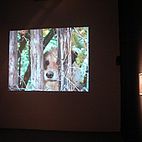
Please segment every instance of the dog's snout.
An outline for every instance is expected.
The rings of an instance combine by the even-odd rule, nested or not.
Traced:
[[[46,74],[47,78],[53,78],[54,74],[52,71],[48,71]]]

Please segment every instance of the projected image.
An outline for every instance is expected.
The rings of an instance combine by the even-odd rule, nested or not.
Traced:
[[[70,91],[89,92],[89,27],[69,27],[67,28],[54,28],[38,29],[20,30],[10,31],[9,34],[9,77],[8,86],[10,91]]]
[[[142,95],[142,73],[139,73],[139,95]]]

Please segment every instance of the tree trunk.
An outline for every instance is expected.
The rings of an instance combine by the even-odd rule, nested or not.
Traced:
[[[15,31],[11,31],[10,33],[10,37],[9,42],[10,40],[9,47],[9,89],[14,91],[15,90],[19,89],[18,88],[18,66],[17,68],[18,59],[17,44],[17,32]]]
[[[86,56],[87,60],[87,65],[89,65],[89,43],[88,45],[89,37],[89,30],[87,30],[87,58]],[[86,86],[88,92],[89,90],[89,67],[88,67],[87,71],[86,75],[87,73],[86,77],[87,75]]]
[[[44,77],[43,60],[43,46],[42,31],[40,30],[32,30],[30,31],[31,35],[30,51],[31,65],[31,78],[32,90],[37,91],[43,91],[44,85]]]
[[[60,82],[59,83],[59,87],[60,91],[71,91],[71,85],[72,69],[71,65],[72,67],[71,52],[71,29],[69,28],[59,28],[61,29],[57,29],[58,39],[58,58],[60,59],[59,74],[59,78]]]

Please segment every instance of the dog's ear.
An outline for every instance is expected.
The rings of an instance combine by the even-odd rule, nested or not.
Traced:
[[[71,51],[72,57],[72,65],[74,63],[77,57],[78,53],[74,51]]]

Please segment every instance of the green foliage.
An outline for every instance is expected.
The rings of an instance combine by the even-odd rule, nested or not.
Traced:
[[[77,58],[76,59],[76,63],[80,66],[81,66],[88,53],[88,46],[87,48],[88,40],[88,36],[87,38],[88,34],[87,36],[88,28],[86,27],[76,27],[78,28],[73,28],[72,35],[72,47],[73,51],[77,52],[78,54]]]
[[[20,33],[20,32],[21,31],[17,32],[17,41],[18,41],[17,43],[18,47],[17,45],[18,55],[19,55],[18,58],[18,70],[20,70],[19,78],[21,83],[24,81],[24,76],[28,66],[30,60],[29,59],[29,43],[30,45],[29,41],[30,43],[28,36],[26,36],[26,35],[22,37]],[[23,43],[24,41],[24,45]]]
[[[82,49],[78,54],[77,58],[76,59],[76,63],[81,67],[83,62],[87,55],[87,51],[84,49]]]
[[[52,48],[57,48],[58,43],[57,42],[57,34],[55,34],[51,39],[47,45],[46,46],[43,53],[49,52]],[[45,37],[46,36],[50,33],[52,29],[51,28],[49,29],[43,29],[43,40]],[[48,33],[46,34],[44,36],[44,33]]]
[[[29,45],[27,42],[25,49],[22,51],[21,56],[21,77],[23,78],[28,66],[29,62]]]

